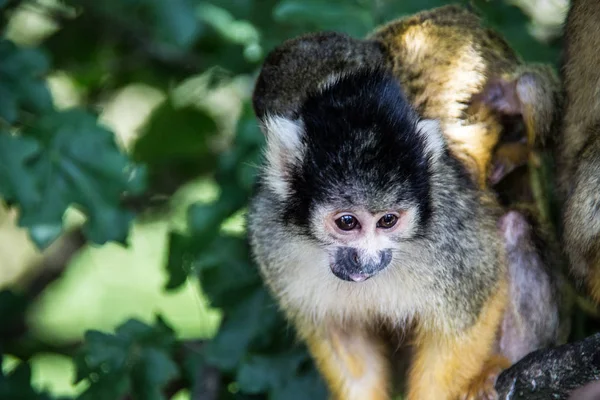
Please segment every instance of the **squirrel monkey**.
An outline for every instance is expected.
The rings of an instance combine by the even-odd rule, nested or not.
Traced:
[[[439,119],[451,152],[465,167],[480,188],[489,189],[498,196],[506,209],[498,222],[502,242],[505,248],[508,273],[509,298],[497,342],[499,352],[513,363],[533,350],[566,342],[570,329],[565,279],[562,273],[561,256],[554,251],[555,242],[542,199],[531,188],[541,146],[550,140],[558,122],[556,116],[562,100],[560,82],[550,66],[522,63],[502,38],[492,30],[484,29],[476,15],[458,7],[450,6],[423,12],[405,20],[393,22],[379,29],[371,37],[383,44],[391,68],[402,83],[412,102],[427,118]]]
[[[600,2],[593,0],[572,0],[565,25],[564,64],[562,70],[565,95],[565,105],[561,132],[555,146],[556,171],[560,199],[562,204],[562,235],[563,247],[568,258],[571,272],[588,291],[595,302],[600,303],[600,217],[598,213],[600,206],[600,73],[598,62],[600,58]]]
[[[492,378],[511,363],[498,338],[506,314],[510,285],[503,240],[497,224],[503,212],[487,185],[493,157],[511,117],[525,118],[530,109],[517,97],[517,108],[508,112],[502,107],[511,94],[506,88],[517,87],[522,74],[520,61],[501,38],[481,26],[479,17],[459,7],[447,6],[392,22],[362,41],[338,33],[319,33],[288,40],[269,54],[258,77],[253,96],[253,107],[267,138],[266,157],[248,212],[248,228],[251,245],[263,279],[310,350],[335,400],[388,400],[391,394],[390,348],[380,335],[382,325],[394,331],[414,327],[414,351],[407,387],[407,399],[472,399],[495,395]],[[534,128],[543,136],[544,123]]]

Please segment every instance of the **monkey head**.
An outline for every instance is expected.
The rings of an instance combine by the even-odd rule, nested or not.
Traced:
[[[396,80],[383,70],[364,69],[329,77],[319,90],[309,94],[292,118],[266,114],[258,116],[267,139],[266,162],[261,183],[279,203],[278,223],[292,227],[302,236],[315,244],[327,254],[327,269],[336,277],[348,282],[362,282],[397,264],[400,249],[404,243],[413,241],[424,235],[431,215],[430,182],[438,158],[445,146],[437,122],[421,119],[409,104]]]

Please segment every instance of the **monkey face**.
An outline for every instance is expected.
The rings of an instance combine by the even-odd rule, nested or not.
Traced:
[[[312,229],[315,237],[320,238],[323,243],[329,243],[326,245],[329,256],[329,267],[335,276],[346,281],[361,282],[370,278],[386,268],[391,263],[393,256],[392,249],[397,247],[400,240],[413,236],[416,231],[417,217],[417,207],[407,207],[380,212],[370,212],[360,208],[351,211],[329,212],[326,208],[314,214]]]

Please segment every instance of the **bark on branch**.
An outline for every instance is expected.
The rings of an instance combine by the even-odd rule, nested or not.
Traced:
[[[525,399],[530,400],[565,400],[569,399],[573,391],[587,384],[600,379],[600,332],[582,340],[553,348],[540,350],[530,354],[502,373],[497,380],[496,387],[500,399],[505,400]]]

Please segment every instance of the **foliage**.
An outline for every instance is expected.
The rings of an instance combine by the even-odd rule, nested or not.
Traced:
[[[153,327],[132,319],[124,323],[112,334],[89,330],[76,352],[66,351],[77,365],[77,380],[86,383],[80,399],[166,399],[186,387],[194,394],[207,390],[204,380],[215,376],[219,386],[211,399],[325,399],[325,389],[305,349],[299,344],[260,281],[244,237],[222,230],[225,221],[244,211],[260,161],[263,138],[256,125],[249,100],[249,89],[242,96],[242,110],[233,135],[225,134],[217,116],[202,104],[177,104],[172,88],[190,77],[206,74],[212,77],[207,87],[230,83],[240,77],[253,78],[267,52],[283,40],[307,31],[332,29],[360,37],[388,19],[447,3],[441,0],[378,1],[372,0],[104,0],[23,1],[0,0],[0,28],[20,9],[34,8],[58,25],[57,29],[32,48],[16,44],[3,33],[0,37],[0,195],[6,204],[19,210],[19,222],[40,249],[47,248],[68,231],[64,221],[68,209],[78,209],[86,219],[81,229],[87,241],[99,245],[115,241],[126,245],[131,220],[166,211],[168,201],[155,208],[155,198],[170,198],[185,182],[200,176],[214,179],[219,188],[218,198],[212,203],[195,204],[188,209],[187,229],[170,232],[167,268],[169,279],[164,290],[177,290],[191,274],[198,276],[203,290],[213,306],[225,313],[218,334],[210,341],[194,346],[180,339],[159,316]],[[32,340],[22,315],[38,293],[0,292],[0,351],[24,360],[11,371],[0,372],[0,398],[53,399],[52,395],[32,388],[27,360],[37,352],[53,349],[22,346]],[[151,113],[132,146],[122,146],[115,134],[100,122],[97,115],[105,100],[130,83],[145,83],[166,92],[168,97]],[[473,2],[527,60],[557,62],[557,46],[539,43],[525,32],[528,20],[518,8],[498,0]],[[67,73],[82,95],[82,105],[61,110],[51,95],[46,78],[53,70]]]

